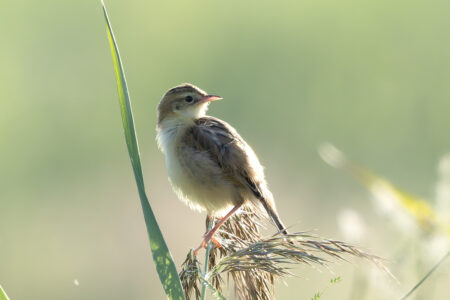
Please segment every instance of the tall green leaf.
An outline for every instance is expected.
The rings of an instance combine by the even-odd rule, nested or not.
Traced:
[[[9,299],[6,293],[0,284],[0,300],[9,300]]]
[[[145,221],[149,237],[152,254],[160,280],[169,299],[185,299],[180,280],[173,260],[156,220],[153,212],[146,196],[138,145],[134,125],[130,100],[122,63],[120,57],[118,47],[112,30],[106,8],[102,0],[102,4],[107,30],[107,34],[111,50],[116,78],[118,90],[121,114],[126,142],[138,189]]]

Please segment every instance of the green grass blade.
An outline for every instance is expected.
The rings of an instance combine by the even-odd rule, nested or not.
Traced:
[[[400,300],[404,300],[408,298],[409,296],[413,294],[413,293],[435,270],[447,259],[450,254],[450,250],[437,264],[433,266],[431,270],[412,288],[407,294],[400,299]]]
[[[115,73],[117,82],[122,120],[126,142],[138,189],[146,225],[153,257],[160,280],[169,299],[185,299],[180,280],[173,260],[156,220],[153,212],[146,196],[137,140],[134,125],[130,100],[124,72],[117,45],[112,30],[104,3],[102,2],[102,6],[107,27],[107,33],[112,55]]]
[[[0,284],[0,300],[9,300],[8,296],[7,296],[5,291],[4,290]]]

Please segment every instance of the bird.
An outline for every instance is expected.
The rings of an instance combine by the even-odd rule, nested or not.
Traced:
[[[212,95],[192,84],[184,83],[168,90],[163,96],[157,108],[157,143],[160,150],[164,153],[168,176],[173,189],[177,196],[192,209],[206,212],[209,217],[221,217],[215,226],[205,234],[199,247],[194,250],[195,255],[211,241],[220,247],[214,235],[221,225],[245,204],[252,203],[263,207],[266,212],[281,233],[287,234],[287,230],[283,224],[276,209],[273,196],[269,189],[266,181],[263,167],[254,151],[231,125],[220,119],[206,115],[210,103],[223,98],[216,95]]]

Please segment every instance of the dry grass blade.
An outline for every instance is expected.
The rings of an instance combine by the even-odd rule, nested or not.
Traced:
[[[210,272],[215,273],[231,272],[247,270],[251,270],[255,268],[268,272],[276,276],[282,276],[291,275],[289,270],[294,264],[301,263],[326,265],[330,258],[341,260],[345,260],[345,256],[354,256],[366,259],[372,262],[386,270],[379,257],[367,253],[349,244],[339,241],[322,239],[306,233],[299,232],[290,234],[286,236],[279,234],[247,245],[247,246],[224,257],[212,268]]]

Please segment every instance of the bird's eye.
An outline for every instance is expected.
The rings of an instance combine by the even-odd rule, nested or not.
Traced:
[[[186,96],[185,99],[186,102],[191,103],[193,101],[193,97],[191,96]]]

